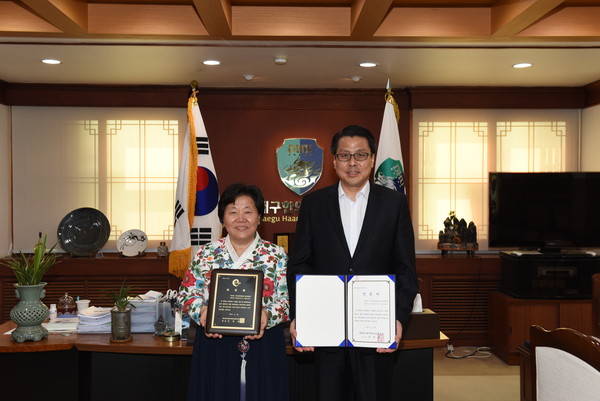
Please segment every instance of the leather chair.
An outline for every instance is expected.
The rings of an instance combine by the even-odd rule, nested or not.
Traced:
[[[539,326],[532,326],[530,330],[531,348],[531,363],[534,401],[598,401],[600,397],[600,339],[586,335],[569,328],[560,328],[548,331]]]

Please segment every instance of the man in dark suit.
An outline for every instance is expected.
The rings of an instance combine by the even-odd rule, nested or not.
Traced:
[[[338,184],[318,190],[304,197],[299,213],[294,242],[288,265],[288,283],[292,304],[292,320],[295,312],[295,274],[340,275],[396,275],[396,344],[400,341],[403,327],[408,320],[418,288],[415,266],[414,236],[406,196],[402,193],[370,183],[376,149],[375,141],[370,131],[360,126],[348,126],[333,137],[331,148],[334,158],[334,168],[340,180]],[[392,400],[393,372],[393,349],[381,348],[375,349],[346,347],[336,348],[296,347],[299,352],[314,351],[315,360],[317,396],[320,401],[348,401],[352,391],[358,401]],[[297,333],[294,319],[290,327],[293,344]],[[327,313],[326,293],[323,300],[323,313]]]

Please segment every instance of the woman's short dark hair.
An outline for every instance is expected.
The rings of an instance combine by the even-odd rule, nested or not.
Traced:
[[[351,125],[344,128],[340,131],[335,134],[332,140],[331,147],[331,152],[334,156],[337,152],[339,142],[342,137],[354,137],[358,136],[367,139],[369,147],[371,153],[376,154],[376,143],[374,138],[371,132],[367,129],[361,126],[355,125]]]
[[[234,203],[239,196],[245,195],[250,197],[254,203],[259,215],[259,219],[262,218],[264,211],[264,198],[260,189],[253,185],[247,185],[240,183],[235,183],[228,186],[222,193],[218,203],[218,218],[222,224],[226,207],[230,204]]]

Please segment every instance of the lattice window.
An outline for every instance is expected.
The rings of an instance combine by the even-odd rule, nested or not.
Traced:
[[[106,211],[112,227],[112,235],[115,240],[125,231],[132,229],[140,229],[147,234],[149,240],[160,241],[170,240],[173,226],[174,196],[176,188],[178,169],[178,120],[107,120],[106,125],[106,148],[105,161],[106,171],[105,194],[102,198],[106,200]]]
[[[419,154],[419,174],[417,182],[419,209],[417,229],[419,239],[437,239],[440,224],[450,211],[459,211],[459,217],[469,221],[482,221],[486,196],[484,191],[487,180],[487,157],[488,125],[484,122],[422,122],[418,124]]]
[[[534,122],[508,122],[497,122],[497,144],[496,148],[497,154],[497,171],[508,172],[558,172],[565,171],[566,165],[566,123],[562,121]]]

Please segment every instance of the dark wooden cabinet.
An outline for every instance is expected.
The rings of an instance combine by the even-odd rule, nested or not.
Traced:
[[[501,276],[501,290],[507,294],[517,298],[540,299],[590,299],[592,294],[592,282],[591,277],[595,274],[600,272],[600,256],[583,253],[541,253],[517,255],[512,252],[500,252]]]
[[[449,338],[452,344],[456,346],[488,346],[488,308],[489,292],[498,290],[500,286],[500,262],[497,254],[477,254],[473,257],[468,257],[463,253],[443,257],[439,255],[418,255],[417,260],[417,272],[424,307],[431,309],[440,316],[440,328]]]
[[[490,294],[489,307],[489,343],[492,349],[493,353],[509,364],[519,364],[518,346],[529,340],[529,330],[532,325],[539,325],[549,330],[561,327],[568,327],[590,335],[592,331],[592,301],[588,299],[571,300],[559,299],[518,299],[499,291],[495,291]]]

